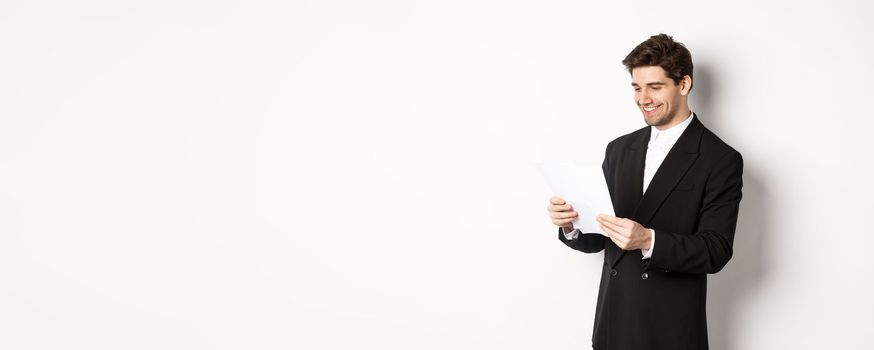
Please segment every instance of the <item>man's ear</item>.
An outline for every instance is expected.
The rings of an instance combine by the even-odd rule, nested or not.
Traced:
[[[692,85],[692,77],[688,75],[685,75],[680,82],[680,91],[681,95],[685,96],[688,95],[691,89]]]

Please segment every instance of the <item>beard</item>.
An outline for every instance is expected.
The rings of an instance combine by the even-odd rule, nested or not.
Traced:
[[[650,126],[657,127],[663,126],[669,124],[674,118],[676,114],[676,111],[666,111],[660,115],[655,115],[649,118],[644,115],[645,123]]]

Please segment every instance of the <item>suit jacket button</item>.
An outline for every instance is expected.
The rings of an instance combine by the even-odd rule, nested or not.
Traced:
[[[619,273],[614,269],[613,268],[610,272],[611,276],[615,276]]]
[[[648,279],[648,273],[643,273],[641,276],[642,279],[644,280]]]

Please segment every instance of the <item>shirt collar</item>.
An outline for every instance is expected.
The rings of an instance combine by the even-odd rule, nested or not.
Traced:
[[[679,138],[691,122],[693,118],[694,113],[690,113],[689,117],[679,124],[672,127],[666,130],[658,130],[655,126],[651,126],[651,133],[650,142],[659,141],[675,140]]]

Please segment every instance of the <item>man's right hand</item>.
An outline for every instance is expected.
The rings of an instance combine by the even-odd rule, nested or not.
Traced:
[[[547,209],[551,219],[554,224],[559,227],[563,227],[568,233],[574,229],[572,222],[578,215],[568,203],[563,199],[554,195],[550,200]]]

